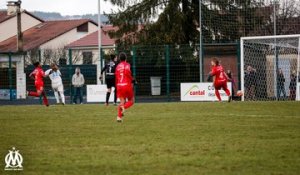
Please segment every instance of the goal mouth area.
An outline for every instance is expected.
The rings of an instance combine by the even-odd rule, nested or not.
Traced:
[[[245,93],[242,97],[242,101],[263,101],[286,100],[300,100],[300,85],[299,81],[300,71],[300,33],[295,35],[262,36],[245,37],[241,37],[240,42],[240,62],[241,84],[241,90]]]

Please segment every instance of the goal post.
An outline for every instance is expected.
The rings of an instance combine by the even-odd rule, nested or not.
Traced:
[[[296,35],[289,35],[267,36],[241,37],[240,42],[240,54],[241,58],[240,62],[241,80],[241,90],[245,93],[242,97],[242,101],[258,101],[281,100],[300,100],[300,85],[299,81],[300,71],[300,34]]]

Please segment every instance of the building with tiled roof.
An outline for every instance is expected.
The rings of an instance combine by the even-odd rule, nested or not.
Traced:
[[[81,59],[79,59],[77,63],[82,64],[97,64],[99,63],[98,42],[98,31],[96,31],[92,33],[67,45],[66,49],[72,50],[72,52],[82,56]],[[112,25],[105,25],[101,27],[102,34],[101,32],[101,49],[102,47],[104,53],[106,54],[113,53],[115,48],[116,42],[115,44],[115,39],[109,36],[109,32],[112,31],[117,30],[117,27],[113,27]]]
[[[7,11],[0,11],[0,69],[2,68],[7,69],[9,65],[14,65],[16,68],[15,78],[16,82],[14,82],[16,89],[16,96],[21,99],[26,97],[26,75],[24,72],[25,62],[30,61],[29,64],[38,60],[31,59],[31,52],[39,51],[39,60],[47,64],[53,62],[53,60],[51,61],[53,55],[47,57],[45,56],[48,50],[56,51],[60,49],[64,51],[65,46],[98,30],[97,24],[89,19],[66,20],[54,21],[44,21],[26,11],[21,11],[21,26],[22,36],[17,42],[17,23],[16,10],[11,5]],[[18,52],[18,42],[23,43],[21,49],[24,52]],[[59,61],[67,59],[59,57]],[[8,64],[10,59],[14,64]]]
[[[92,48],[98,48],[98,31],[96,31],[80,39],[75,41],[68,45],[67,44],[67,48],[77,49]],[[112,25],[106,25],[102,27],[101,42],[102,47],[105,48],[111,48],[115,47],[115,39],[111,38],[108,33],[110,32],[108,31],[113,31],[117,29],[117,27],[113,27]]]
[[[17,34],[17,19],[16,14],[8,14],[10,13],[6,10],[1,10],[0,13],[0,42],[1,42]],[[30,28],[43,22],[45,22],[43,20],[26,11],[27,10],[23,10],[21,14],[22,23],[21,21],[22,28],[22,32],[29,29]]]
[[[99,53],[98,46],[98,31],[96,31],[84,37],[73,42],[66,46],[66,49],[71,50],[73,51],[71,52],[77,55],[80,55],[80,59],[77,62],[77,64],[97,64],[98,69],[97,70],[97,77],[99,77],[101,68],[100,67]],[[115,47],[116,46],[115,39],[110,37],[109,34],[110,31],[114,31],[117,30],[117,27],[113,27],[112,25],[105,25],[101,27],[102,34],[101,32],[101,48],[103,49],[103,53],[107,55],[111,53],[114,53]]]
[[[80,19],[76,20],[72,20],[50,21],[46,21],[35,26],[23,32],[23,51],[29,51],[36,48],[43,49],[51,49],[64,48],[68,44],[97,30],[97,24],[90,20],[86,19]],[[17,52],[17,37],[13,36],[4,41],[0,42],[0,52]]]

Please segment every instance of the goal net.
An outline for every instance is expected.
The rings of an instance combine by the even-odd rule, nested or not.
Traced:
[[[299,82],[300,44],[300,35],[282,35],[278,36],[245,37],[241,38],[241,89],[244,93],[242,100],[249,101],[288,100],[299,100]]]

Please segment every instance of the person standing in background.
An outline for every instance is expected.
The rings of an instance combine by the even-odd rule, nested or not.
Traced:
[[[290,100],[295,100],[296,98],[296,94],[297,78],[296,71],[293,71],[290,77],[290,83],[289,87],[290,93]]]
[[[277,78],[277,99],[279,100],[282,92],[283,93],[283,97],[284,99],[286,98],[285,85],[284,87],[285,79],[283,72],[281,68],[278,69]]]
[[[85,82],[84,77],[81,73],[79,67],[76,67],[75,72],[75,73],[72,78],[72,84],[74,87],[74,93],[73,104],[76,104],[77,102],[77,98],[79,97],[80,104],[83,104],[83,93],[82,89],[84,85]]]
[[[253,68],[249,65],[248,65],[246,70],[245,73],[244,77],[245,81],[245,96],[246,100],[255,100],[256,98],[255,93],[256,95],[257,78],[256,71],[257,70]]]

